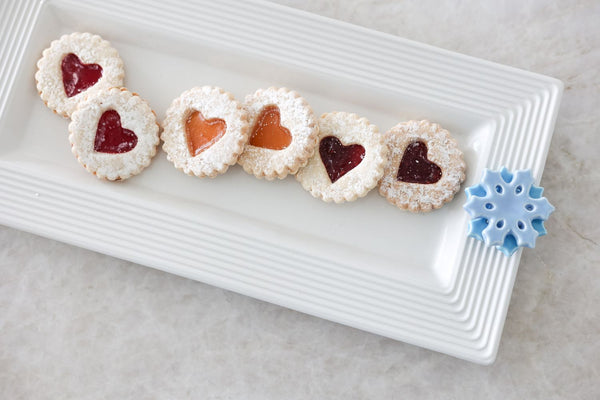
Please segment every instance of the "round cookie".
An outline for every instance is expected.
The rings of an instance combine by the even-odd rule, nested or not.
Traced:
[[[99,178],[110,180],[123,180],[139,173],[150,164],[152,158],[155,154],[159,141],[159,127],[154,113],[148,104],[136,94],[130,92],[123,88],[113,88],[103,91],[98,91],[84,100],[72,115],[72,120],[69,126],[69,139],[71,143],[73,153],[84,167]]]
[[[352,201],[364,196],[375,187],[382,176],[387,158],[388,151],[382,136],[375,125],[370,124],[368,120],[353,114],[342,112],[324,113],[318,121],[319,127],[318,149],[305,167],[300,170],[296,177],[303,187],[314,196],[329,202],[333,201],[339,203],[346,201]]]
[[[95,92],[113,87],[119,87],[123,85],[124,70],[122,61],[118,53],[108,42],[99,36],[88,33],[72,33],[52,42],[49,48],[44,50],[41,58],[37,64],[38,69],[35,75],[37,88],[40,96],[47,106],[56,113],[69,118],[78,105],[86,96],[91,95]]]
[[[233,95],[220,88],[208,86],[193,88],[184,92],[173,101],[166,113],[163,132],[160,137],[164,141],[163,148],[167,154],[167,158],[179,169],[188,174],[200,177],[213,177],[226,171],[229,166],[236,163],[248,139],[249,128],[247,111],[236,101]]]
[[[422,119],[422,121],[411,121],[400,123],[389,130],[384,136],[389,152],[389,157],[380,186],[379,192],[391,203],[402,209],[406,209],[415,212],[426,212],[439,208],[452,199],[460,187],[465,178],[465,163],[463,159],[463,155],[456,142],[447,131],[436,124]]]
[[[249,114],[250,132],[250,139],[238,161],[246,172],[253,174],[257,177],[271,180],[277,177],[281,179],[290,174],[295,174],[299,168],[305,165],[314,152],[318,134],[318,128],[311,108],[308,104],[297,92],[284,88],[258,89],[254,94],[246,96],[245,107]]]

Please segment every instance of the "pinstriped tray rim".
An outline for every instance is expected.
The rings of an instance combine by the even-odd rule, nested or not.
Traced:
[[[481,93],[478,101],[481,109],[475,111],[492,119],[497,127],[493,147],[500,147],[500,151],[491,152],[488,167],[495,168],[503,164],[513,168],[530,167],[539,183],[563,85],[554,79],[480,60],[388,35],[269,3],[257,2],[238,3],[227,1],[216,4],[211,12],[221,13],[225,10],[250,13],[260,6],[261,15],[280,22],[275,28],[294,22],[307,28],[298,30],[306,35],[317,26],[322,36],[342,31],[350,38],[360,38],[359,44],[373,46],[376,42],[383,54],[393,54],[400,48],[422,60],[444,60],[449,72],[439,68],[438,81],[456,91],[448,82],[479,79],[480,85],[476,87]],[[440,327],[441,337],[422,341],[418,336],[426,337],[432,332],[425,329],[413,330],[402,324],[395,330],[382,327],[373,322],[371,327],[344,318],[315,310],[310,313],[477,362],[488,363],[494,359],[520,255],[507,259],[469,239],[464,253],[475,258],[464,261],[470,268],[460,268],[451,286],[440,292],[395,281],[399,288],[409,291],[397,299],[399,305],[405,304],[404,314],[398,310],[396,318],[411,321],[409,303],[416,303],[416,321]],[[0,40],[0,53],[15,56],[7,59],[19,60],[26,48],[26,40],[40,9],[48,4],[62,6],[81,7],[98,12],[109,13],[119,10],[135,21],[135,10],[114,0],[94,1],[82,5],[70,0],[29,1],[17,5],[5,2],[6,18],[13,14],[14,34],[21,30],[21,41],[16,44]],[[177,11],[176,2],[160,2],[148,0],[146,9],[157,10],[156,15],[176,17],[179,26],[166,27],[171,33],[181,34],[180,26],[192,28],[185,14]],[[0,156],[0,178],[8,176],[42,186],[50,180],[28,175],[16,166],[2,161]],[[36,233],[44,233],[41,224],[20,223],[15,217],[19,212],[16,207],[12,209],[13,216],[0,217],[0,222]],[[238,289],[237,291],[303,311],[310,309],[306,304],[298,306],[289,299],[270,298],[267,294]],[[5,62],[0,65],[0,72],[7,72],[0,80],[0,91],[7,93],[18,65]],[[27,189],[9,181],[3,180],[12,191],[3,195],[22,200],[27,195]],[[266,46],[275,54],[272,40],[275,36],[275,31],[264,36],[265,44],[259,43],[255,47]],[[510,154],[528,154],[527,148],[540,147],[544,150],[527,157],[511,157]],[[471,74],[457,78],[451,72],[460,66]],[[352,61],[337,54],[336,67]],[[428,310],[438,317],[429,320],[418,314]],[[494,82],[504,84],[499,93],[491,93]],[[297,63],[290,54],[279,48],[280,56]],[[481,259],[487,260],[485,272],[475,264]],[[533,134],[521,135],[520,141],[515,141],[515,136],[524,130]],[[151,24],[155,16],[145,15],[144,23]],[[383,71],[389,82],[394,76],[392,71]],[[393,89],[401,92],[408,88],[399,84]],[[127,254],[113,254],[123,258],[137,260]],[[0,101],[0,119],[6,103]],[[327,64],[320,64],[314,68],[328,69]],[[335,47],[344,48],[348,43],[337,43]],[[354,71],[355,79],[366,79]],[[91,247],[89,243],[74,243],[84,247]],[[73,238],[61,237],[65,241],[73,243]],[[183,272],[171,268],[171,272],[187,275]],[[302,40],[302,37],[292,37],[289,41]],[[214,43],[221,43],[219,37],[213,37]],[[308,45],[303,51],[316,51]],[[96,249],[109,254],[111,249]],[[429,64],[422,68],[431,73]],[[161,269],[168,269],[164,266],[152,265]],[[488,102],[482,101],[487,92]],[[216,281],[217,286],[228,286]],[[223,34],[233,34],[225,29]],[[452,343],[463,343],[453,347]],[[57,238],[56,233],[48,236]]]

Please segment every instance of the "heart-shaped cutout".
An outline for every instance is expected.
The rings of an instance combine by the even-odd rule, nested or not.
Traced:
[[[345,146],[341,142],[336,136],[327,136],[320,141],[319,148],[319,154],[332,183],[334,183],[343,176],[360,164],[364,158],[365,150],[363,146],[358,144],[353,144]]]
[[[191,156],[196,156],[215,143],[225,134],[227,127],[225,121],[219,118],[205,119],[203,115],[198,111],[193,111],[187,119],[185,125],[188,149]]]
[[[98,64],[84,64],[77,55],[69,52],[62,60],[61,66],[62,72],[63,84],[66,95],[70,98],[84,91],[97,83],[102,76],[102,67]]]
[[[441,179],[442,171],[440,167],[427,159],[427,145],[421,141],[415,141],[407,146],[401,160],[397,175],[397,180],[409,183],[430,184],[435,183]]]
[[[108,110],[103,113],[98,123],[94,144],[94,149],[96,152],[109,153],[125,153],[131,151],[137,144],[138,139],[136,134],[132,131],[121,126],[121,118],[117,111],[113,110]]]
[[[263,108],[254,126],[250,140],[250,145],[275,150],[282,150],[289,146],[292,140],[292,136],[289,130],[285,127],[281,126],[280,121],[280,113],[279,108],[275,105],[269,105]]]

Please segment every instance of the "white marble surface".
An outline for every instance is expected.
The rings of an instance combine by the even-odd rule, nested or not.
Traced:
[[[565,92],[542,184],[556,211],[546,225],[551,233],[523,255],[496,364],[484,367],[383,338],[127,262],[0,226],[0,399],[202,398],[233,399],[413,399],[600,398],[600,229],[598,224],[600,185],[600,3],[596,1],[547,2],[543,0],[496,2],[463,1],[459,2],[363,0],[341,1],[277,0],[281,3],[448,49],[560,78],[565,82]]]

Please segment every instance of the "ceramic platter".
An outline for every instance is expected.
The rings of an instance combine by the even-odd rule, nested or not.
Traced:
[[[556,80],[268,3],[258,2],[99,1],[51,0],[7,1],[0,3],[0,223],[155,268],[381,335],[480,363],[491,363],[495,358],[521,252],[509,258],[466,237],[468,218],[463,209],[464,191],[442,209],[426,215],[414,215],[393,207],[375,191],[353,203],[334,205],[312,198],[293,177],[274,182],[258,180],[237,166],[215,179],[200,179],[182,174],[169,163],[162,151],[142,174],[122,183],[103,182],[84,171],[70,151],[66,120],[50,112],[39,98],[34,84],[35,65],[43,49],[62,34],[80,30],[98,34],[111,42],[125,62],[127,87],[149,101],[161,120],[170,101],[192,86],[215,85],[230,91],[239,99],[261,87],[284,86],[298,90],[319,114],[331,111],[348,111],[366,117],[383,131],[404,120],[429,118],[451,131],[463,150],[468,167],[465,187],[477,183],[484,167],[530,168],[539,183],[550,141],[563,85]]]

